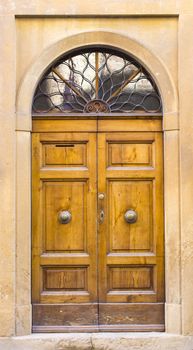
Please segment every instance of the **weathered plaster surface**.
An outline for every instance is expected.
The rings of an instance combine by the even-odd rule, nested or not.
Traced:
[[[1,12],[6,13],[14,13],[18,15],[65,15],[124,15],[130,14],[134,15],[145,14],[171,14],[175,15],[179,13],[180,9],[182,11],[187,10],[187,6],[183,4],[183,0],[168,0],[167,2],[164,0],[154,1],[156,0],[139,0],[136,7],[136,0],[121,0],[121,7],[118,2],[113,0],[96,0],[85,2],[80,1],[76,0],[70,2],[67,0],[57,2],[52,0],[32,0],[30,2],[27,0],[6,0],[8,1],[0,0],[0,8]]]
[[[179,37],[179,82],[180,104],[180,145],[181,177],[181,222],[182,242],[181,247],[182,251],[181,260],[182,282],[182,316],[183,332],[186,334],[192,334],[193,328],[193,297],[193,222],[193,153],[193,145],[192,141],[193,137],[193,101],[192,97],[193,85],[193,81],[190,77],[192,76],[193,72],[192,51],[193,53],[193,39],[192,30],[193,16],[186,15],[188,16],[181,16],[179,23],[180,28]]]
[[[36,59],[40,56],[43,51],[47,48],[63,39],[75,34],[80,33],[96,31],[106,31],[118,33],[137,41],[141,45],[149,50],[162,61],[170,73],[176,85],[177,82],[177,60],[173,58],[177,56],[177,32],[178,23],[177,18],[142,18],[118,18],[114,19],[110,18],[97,18],[93,19],[85,18],[26,18],[19,18],[16,20],[17,36],[17,87],[24,75]],[[25,50],[27,46],[29,50]]]
[[[15,40],[15,21],[13,15],[5,17],[0,16],[0,26],[1,30],[0,41],[0,123],[0,152],[1,156],[0,165],[0,194],[1,198],[0,203],[0,329],[1,335],[13,335],[15,332],[15,271],[15,132],[15,81],[16,77],[15,54],[16,43]]]
[[[16,310],[16,334],[29,334],[31,331],[31,262],[31,240],[27,232],[30,232],[31,224],[31,154],[30,156],[31,148],[31,137],[30,133],[22,132],[16,132],[16,142],[17,146],[16,151],[17,160],[16,167],[17,191],[16,202],[17,206],[16,221],[17,243],[16,250],[16,292],[15,296]]]

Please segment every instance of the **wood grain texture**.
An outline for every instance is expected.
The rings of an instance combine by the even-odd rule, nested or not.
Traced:
[[[108,165],[111,166],[151,166],[152,164],[152,145],[150,144],[135,143],[131,141],[132,142],[118,143],[109,143],[108,148]]]
[[[88,184],[84,181],[49,181],[43,182],[43,192],[42,194],[44,203],[43,205],[45,225],[44,228],[44,233],[45,245],[44,250],[45,252],[52,251],[56,252],[59,251],[86,251],[87,218],[86,214],[87,206],[87,194],[88,190],[87,188]],[[63,210],[70,211],[72,218],[69,224],[61,224],[58,217],[59,213]]]
[[[87,269],[84,267],[63,267],[57,268],[53,267],[55,268],[45,268],[43,272],[44,276],[43,277],[44,279],[43,290],[61,290],[59,291],[66,290],[85,290],[87,287]]]
[[[97,304],[90,304],[84,303],[86,304],[79,304],[75,305],[71,304],[62,305],[52,304],[48,304],[44,305],[40,304],[33,304],[33,321],[34,326],[50,326],[54,325],[55,327],[60,326],[77,326],[97,325],[98,321],[98,308]]]
[[[161,131],[162,129],[162,120],[157,120],[149,119],[143,120],[145,119],[136,119],[134,118],[129,120],[121,120],[117,119],[113,120],[99,120],[98,123],[98,131],[101,132],[116,132],[116,133],[121,131],[126,132],[126,131],[135,132],[139,131],[139,130],[144,132],[153,131]]]
[[[119,180],[115,179],[107,182],[107,188],[109,201],[108,214],[109,236],[109,251],[152,251],[153,239],[153,181],[149,181],[141,179],[137,181],[123,178]],[[132,209],[136,211],[138,218],[136,224],[128,224],[124,217],[125,214],[128,209]]]
[[[109,286],[109,290],[124,290],[122,291],[131,290],[139,290],[143,289],[150,290],[153,288],[153,284],[152,275],[153,274],[152,267],[148,266],[145,267],[141,266],[124,266],[120,267],[116,266],[118,267],[109,267],[108,275]]]
[[[156,324],[160,325],[163,324],[164,316],[164,303],[156,303],[148,304],[150,303],[142,304],[123,304],[113,303],[105,304],[101,303],[99,306],[99,325],[111,325],[115,324],[119,325],[124,324],[122,325],[130,324],[135,325],[139,324],[141,325]]]
[[[95,120],[88,119],[84,120],[80,120],[80,118],[77,119],[79,120],[66,119],[68,120],[62,119],[51,120],[44,118],[42,120],[40,119],[33,120],[33,132],[59,132],[57,133],[66,132],[96,132],[97,130],[97,121]]]
[[[86,146],[85,144],[67,143],[62,142],[64,143],[46,144],[43,146],[44,150],[44,166],[48,165],[73,166],[86,166]]]

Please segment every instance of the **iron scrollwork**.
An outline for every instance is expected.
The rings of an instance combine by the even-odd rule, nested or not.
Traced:
[[[90,48],[81,52],[76,51],[70,55],[61,58],[48,69],[38,84],[34,97],[33,104],[33,113],[48,113],[54,111],[65,113],[129,113],[133,112],[156,113],[161,113],[162,107],[160,95],[154,82],[143,66],[127,55],[115,50],[102,48]]]

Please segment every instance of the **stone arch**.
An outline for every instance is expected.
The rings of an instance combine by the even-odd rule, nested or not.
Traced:
[[[69,52],[75,49],[92,45],[104,45],[124,51],[141,63],[151,75],[157,85],[161,95],[164,111],[164,117],[167,118],[167,115],[172,115],[174,120],[177,110],[177,95],[175,87],[170,75],[163,63],[153,53],[133,39],[113,32],[94,31],[92,32],[86,32],[67,37],[55,43],[43,51],[39,57],[30,68],[25,75],[20,85],[17,97],[16,105],[17,119],[17,130],[31,130],[31,107],[33,95],[38,82],[44,72],[51,63],[65,52]],[[163,122],[166,124],[167,120]]]

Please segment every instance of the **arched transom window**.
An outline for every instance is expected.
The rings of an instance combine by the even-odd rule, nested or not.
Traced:
[[[35,92],[33,103],[33,113],[52,113],[56,112],[69,113],[132,113],[136,112],[155,113],[159,113],[162,111],[161,98],[155,83],[146,70],[137,62],[127,55],[115,50],[97,47],[78,51],[61,57],[50,66],[39,82]]]

